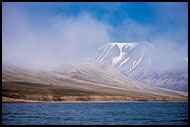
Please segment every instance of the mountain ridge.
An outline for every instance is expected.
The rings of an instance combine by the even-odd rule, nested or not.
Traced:
[[[123,43],[115,42],[111,42],[113,43],[108,43],[103,45],[99,48],[96,51],[94,56],[90,57],[85,57],[84,60],[100,64],[110,65],[114,67],[126,76],[138,82],[165,88],[181,91],[186,91],[188,90],[187,86],[188,86],[187,80],[189,79],[185,76],[180,76],[188,74],[187,69],[187,65],[188,59],[185,58],[187,57],[179,58],[176,57],[175,64],[171,64],[168,69],[164,69],[162,68],[164,63],[163,59],[159,61],[159,60],[161,56],[158,57],[159,53],[159,52],[158,48],[148,42],[136,42],[132,43],[132,42],[128,43],[122,42]],[[179,75],[178,77],[176,76],[175,78],[171,76],[165,77],[168,74],[172,74]],[[148,80],[151,80],[147,82],[148,75],[152,77],[148,79]],[[154,77],[154,75],[159,75],[159,77]],[[169,82],[168,81],[168,80],[173,80]],[[160,61],[162,63],[159,65]],[[160,68],[161,70],[158,69]],[[171,83],[174,82],[173,84]]]
[[[45,99],[48,100],[48,96],[52,96],[52,98],[66,98],[63,96],[85,96],[84,99],[88,96],[95,95],[100,95],[103,101],[104,96],[118,96],[122,96],[126,97],[126,102],[128,97],[130,97],[130,101],[141,100],[152,101],[156,101],[183,100],[187,100],[187,93],[183,92],[178,92],[161,88],[157,88],[152,86],[148,86],[141,84],[139,84],[127,78],[118,72],[118,74],[114,73],[116,72],[111,73],[106,71],[105,67],[101,67],[92,64],[88,67],[85,66],[76,68],[61,68],[55,71],[46,71],[32,72],[22,69],[11,67],[10,66],[3,71],[3,87],[2,85],[3,91],[3,97],[18,99],[34,100],[39,101],[44,101],[43,98],[47,98]],[[111,70],[108,67],[107,70]],[[116,99],[115,101],[120,101]],[[120,97],[117,99],[121,99]]]

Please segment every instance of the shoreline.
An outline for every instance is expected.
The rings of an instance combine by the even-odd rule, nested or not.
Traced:
[[[5,97],[2,97],[2,103],[124,103],[131,102],[129,103],[134,102],[188,102],[188,98],[187,100],[182,99],[176,100],[178,99],[174,100],[173,99],[169,100],[150,100],[142,101],[138,100],[140,101],[134,100],[110,100],[104,101],[106,100],[87,100],[83,101],[79,100],[73,100],[57,101],[41,101],[33,100],[17,99]]]
[[[141,103],[146,102],[189,102],[187,101],[111,101],[113,102],[105,101],[78,101],[72,102],[74,101],[69,102],[65,101],[59,102],[54,101],[56,102],[1,102],[4,103],[134,103],[132,102],[136,103],[134,102],[140,102],[138,103],[143,102]]]

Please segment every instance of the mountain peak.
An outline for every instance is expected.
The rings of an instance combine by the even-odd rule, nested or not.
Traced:
[[[122,43],[115,42],[111,43],[107,43],[112,46],[116,46],[117,45],[118,46],[121,51],[123,47],[127,48],[130,47],[128,48],[133,48],[137,46],[139,44],[137,43]]]
[[[146,41],[141,41],[137,42],[111,42],[107,44],[113,46],[117,45],[119,47],[125,47],[123,46],[132,47],[136,47],[136,46],[141,44],[142,45],[148,45],[154,48],[156,47],[152,44]]]
[[[116,68],[118,70],[123,74],[128,77],[133,79],[139,82],[157,86],[162,87],[166,87],[169,89],[185,91],[187,91],[187,78],[185,69],[183,69],[182,68],[182,62],[184,68],[186,67],[188,62],[188,58],[184,56],[183,60],[179,59],[179,63],[181,67],[179,69],[180,71],[177,70],[177,74],[175,69],[169,69],[164,66],[162,69],[162,66],[158,63],[161,61],[157,52],[157,47],[156,47],[150,43],[145,41],[142,41],[138,42],[113,42],[107,43],[98,48],[94,56],[93,57],[89,57],[85,60],[96,62],[95,63],[106,65],[109,65]],[[170,65],[169,68],[173,68],[172,66],[176,67],[174,66],[176,65]],[[180,84],[177,87],[176,84]],[[159,68],[157,67],[159,64]]]

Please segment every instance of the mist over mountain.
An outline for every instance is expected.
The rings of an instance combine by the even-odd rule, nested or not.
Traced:
[[[2,68],[3,96],[14,99],[43,100],[43,101],[64,99],[68,96],[83,96],[100,95],[106,100],[103,95],[122,96],[129,98],[124,101],[164,101],[183,100],[187,101],[188,73],[188,58],[187,54],[188,50],[188,5],[185,3],[164,3],[160,4],[148,3],[98,3],[94,4],[90,3],[24,3],[8,3],[4,2],[2,8]],[[139,4],[142,4],[141,8],[139,8]]]
[[[91,57],[84,57],[84,61],[85,60],[101,64],[110,65],[118,70],[123,74],[130,78],[142,83],[166,88],[175,90],[184,91],[188,91],[188,58],[178,51],[179,54],[177,55],[172,52],[168,52],[167,54],[163,54],[165,50],[161,49],[163,47],[157,47],[147,42],[122,43],[116,42],[112,42],[114,43],[109,43],[105,44],[96,50],[95,56]]]

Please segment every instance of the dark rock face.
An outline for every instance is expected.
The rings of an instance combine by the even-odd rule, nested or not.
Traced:
[[[164,88],[167,88],[172,90],[183,91],[187,92],[188,90],[188,61],[183,59],[184,58],[178,58],[176,57],[175,65],[171,64],[172,65],[167,68],[158,70],[158,68],[164,67],[164,60],[160,59],[156,53],[154,52],[158,49],[157,48],[151,44],[147,42],[141,42],[137,43],[109,43],[104,45],[98,49],[97,48],[96,54],[92,57],[85,58],[85,60],[91,61],[102,64],[107,65],[114,67],[118,70],[123,74],[130,78],[135,80],[141,83],[147,84]]]

